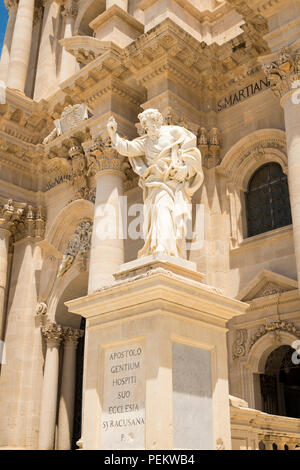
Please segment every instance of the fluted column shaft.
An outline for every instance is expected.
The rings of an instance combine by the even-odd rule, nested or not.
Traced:
[[[7,86],[10,88],[15,89],[23,93],[25,88],[28,67],[30,56],[33,22],[35,0],[20,0],[16,18],[12,42],[10,59]]]
[[[55,44],[56,44],[56,32],[58,17],[60,13],[60,0],[46,0],[44,3],[44,15],[38,61],[36,77],[36,84],[34,94],[34,100],[39,101],[45,99],[54,92],[57,84],[57,72]]]
[[[74,74],[77,70],[79,68],[75,57],[71,54],[63,47],[62,52],[60,72],[60,83],[66,80]],[[74,25],[75,19],[75,15],[73,11],[66,10],[64,16],[64,38],[69,38],[73,36]]]
[[[78,343],[78,339],[82,336],[83,332],[71,328],[67,328],[64,337],[64,348],[62,372],[61,383],[61,389],[59,407],[58,430],[58,450],[71,450],[74,419],[75,384],[76,376],[76,352]]]
[[[284,111],[285,126],[287,146],[289,191],[290,197],[293,226],[293,232],[298,282],[300,290],[300,187],[299,183],[300,179],[300,85],[300,51],[296,51],[291,48],[284,48],[274,57],[271,63],[267,61],[264,64],[264,69],[274,94],[279,98]]]
[[[3,339],[4,318],[5,298],[7,282],[8,255],[10,232],[8,229],[2,228],[0,226],[0,339]]]
[[[300,282],[300,183],[299,185],[300,177],[300,104],[293,103],[291,95],[285,97],[283,100],[284,115],[285,121],[287,145],[288,163],[288,177],[290,197],[293,226],[294,241],[296,260],[298,278],[298,282]]]
[[[112,281],[114,273],[119,271],[121,265],[124,261],[124,242],[123,223],[124,211],[123,186],[125,177],[123,171],[123,158],[109,145],[105,145],[93,154],[97,156],[96,183],[96,194],[94,218],[90,260],[88,293],[91,294],[104,285]]]
[[[14,1],[9,10],[9,17],[2,49],[0,65],[0,78],[5,84],[7,81],[9,68],[10,56],[12,41],[14,29],[16,18],[17,9],[17,5]]]
[[[46,340],[47,347],[45,363],[43,384],[42,393],[40,418],[39,435],[39,443],[38,448],[41,450],[52,450],[54,446],[56,420],[57,412],[58,377],[59,373],[59,350],[62,339],[62,328],[54,323],[42,328],[42,333]]]

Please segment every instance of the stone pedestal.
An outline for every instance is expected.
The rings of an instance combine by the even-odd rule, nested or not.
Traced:
[[[67,303],[69,310],[87,318],[83,399],[83,424],[82,431],[83,449],[215,449],[222,442],[226,450],[231,448],[227,363],[226,332],[226,322],[234,316],[244,313],[247,304],[227,298],[217,290],[201,283],[203,276],[196,272],[195,264],[165,256],[161,258],[144,259],[123,265],[110,286],[104,287],[95,294]]]

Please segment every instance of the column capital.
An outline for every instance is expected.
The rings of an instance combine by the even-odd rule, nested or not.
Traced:
[[[88,176],[94,176],[106,173],[109,174],[116,174],[120,176],[125,180],[126,179],[126,175],[125,171],[130,168],[129,162],[112,147],[110,138],[106,136],[97,136],[90,141],[82,144],[87,158],[88,172]]]
[[[79,11],[78,0],[64,0],[64,10],[62,11],[62,15],[66,20],[66,17],[76,17]]]
[[[4,0],[5,5],[6,7],[9,11],[10,12],[12,10],[16,9],[18,5],[19,0]]]
[[[77,329],[70,327],[64,327],[63,329],[63,333],[64,347],[71,347],[76,348],[78,344],[79,339],[84,336],[84,331],[79,329]]]
[[[272,91],[274,92],[275,96],[281,99],[285,96],[295,91],[296,88],[299,88],[300,82],[300,51],[295,51],[289,47],[285,47],[270,57],[270,61],[264,64],[263,68],[267,78],[270,82]]]
[[[55,323],[48,323],[47,325],[43,326],[42,326],[41,330],[42,334],[45,339],[47,346],[59,346],[63,338],[63,327]]]

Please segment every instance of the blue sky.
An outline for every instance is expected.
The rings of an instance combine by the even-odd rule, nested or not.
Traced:
[[[4,4],[4,0],[0,0],[0,51],[2,50],[2,46],[5,33],[8,16],[8,13]]]

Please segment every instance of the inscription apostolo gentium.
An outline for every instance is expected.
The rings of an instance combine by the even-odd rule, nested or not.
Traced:
[[[144,345],[141,343],[137,343],[106,350],[104,360],[104,388],[102,421],[101,425],[102,429],[102,448],[106,450],[123,449],[145,449],[145,378],[144,355]]]

